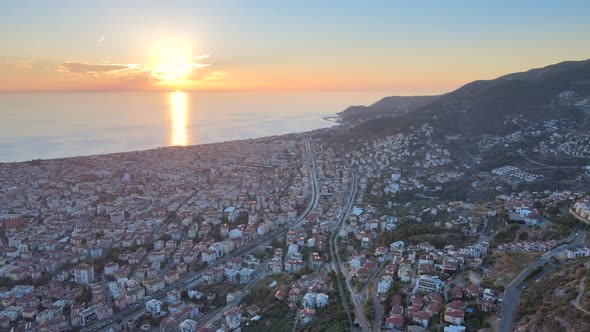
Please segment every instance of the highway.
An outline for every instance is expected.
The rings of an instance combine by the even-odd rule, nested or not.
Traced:
[[[332,260],[331,259],[330,266],[332,270],[337,273],[337,281],[343,308],[347,316],[349,322],[349,326],[351,330],[355,327],[352,318],[349,308],[348,301],[339,273],[339,263],[337,257],[337,234],[343,222],[348,218],[356,195],[357,185],[356,172],[353,171],[352,176],[352,186],[346,206],[337,223],[333,224],[331,228],[332,235],[330,243],[330,248]]]
[[[274,239],[285,235],[288,231],[300,227],[310,213],[317,207],[320,197],[315,160],[309,139],[305,139],[306,158],[312,187],[311,198],[303,213],[296,219],[297,221],[288,227],[281,227],[265,235],[258,237],[254,242],[240,247],[232,251],[229,255],[222,257],[208,265],[207,268],[201,271],[190,273],[180,281],[170,285],[159,291],[146,297],[145,302],[153,298],[163,300],[166,296],[168,291],[175,289],[180,290],[186,290],[191,289],[199,283],[203,274],[210,269],[226,263],[229,258],[248,254],[257,250],[265,246]],[[142,302],[136,305],[123,309],[109,320],[110,324],[104,324],[104,322],[96,322],[81,331],[106,331],[114,325],[119,320],[126,322],[141,315],[146,310]]]
[[[505,289],[503,302],[502,317],[499,328],[499,332],[510,332],[512,328],[513,318],[514,313],[523,290],[528,284],[546,274],[551,270],[557,268],[552,264],[548,264],[543,272],[537,277],[525,282],[523,281],[529,273],[538,267],[542,266],[550,261],[551,257],[559,257],[560,254],[567,249],[583,243],[586,238],[586,232],[580,230],[572,239],[571,244],[564,244],[544,254],[520,273]]]

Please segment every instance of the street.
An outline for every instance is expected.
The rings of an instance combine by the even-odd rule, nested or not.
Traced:
[[[574,236],[571,243],[562,245],[544,254],[520,273],[506,288],[504,294],[502,313],[502,317],[499,328],[499,332],[510,332],[512,327],[513,320],[513,316],[524,287],[535,280],[545,275],[555,269],[555,266],[551,265],[547,266],[541,274],[523,284],[524,279],[529,275],[529,273],[538,267],[543,265],[549,261],[551,257],[558,256],[567,249],[583,243],[585,240],[587,235],[585,231],[581,231]]]

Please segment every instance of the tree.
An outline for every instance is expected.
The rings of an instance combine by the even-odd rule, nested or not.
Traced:
[[[181,292],[181,299],[185,300],[185,301],[189,299],[188,292],[189,291],[183,290]]]
[[[84,287],[81,295],[76,298],[76,303],[82,304],[83,303],[87,303],[91,302],[92,298],[92,293],[90,288],[88,287]]]

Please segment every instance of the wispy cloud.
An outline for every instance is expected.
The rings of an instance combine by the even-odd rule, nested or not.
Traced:
[[[98,42],[96,43],[101,43],[105,41],[107,39],[103,36],[100,36],[96,41]]]
[[[113,72],[129,69],[133,69],[132,65],[118,64],[91,64],[83,62],[66,61],[57,67],[57,71],[62,73],[79,74],[93,74]]]
[[[204,55],[199,55],[193,58],[196,61],[198,61],[206,59],[211,57],[211,55],[209,54],[202,54]]]
[[[122,85],[126,87],[153,87],[158,83],[175,81],[187,84],[196,83],[211,80],[223,80],[228,75],[225,71],[217,69],[205,69],[213,66],[209,63],[203,61],[211,56],[207,54],[191,57],[189,62],[179,65],[175,62],[159,64],[153,66],[137,63],[124,64],[103,62],[104,63],[91,63],[80,61],[65,61],[54,67],[56,72],[64,75],[77,76],[89,76],[109,84]]]
[[[223,71],[214,71],[204,78],[206,79],[204,80],[219,80],[224,78],[227,76],[227,72]]]

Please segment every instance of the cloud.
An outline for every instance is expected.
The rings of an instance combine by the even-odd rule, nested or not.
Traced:
[[[150,68],[140,64],[112,64],[108,63],[98,64],[91,64],[83,62],[66,61],[57,67],[57,72],[68,75],[89,76],[104,82],[110,82],[110,87],[127,89],[128,88],[149,88],[151,84],[159,81],[159,78],[153,76]]]
[[[93,74],[113,72],[120,71],[128,69],[133,69],[132,65],[112,64],[104,63],[106,64],[90,64],[82,62],[73,62],[67,61],[57,66],[57,71],[62,73],[79,74]]]
[[[102,63],[91,63],[79,61],[65,61],[54,68],[59,74],[74,76],[83,76],[91,78],[93,82],[102,82],[99,84],[111,84],[108,86],[128,88],[152,88],[159,83],[184,82],[183,84],[188,84],[209,81],[223,80],[227,75],[226,72],[217,68],[209,69],[212,65],[203,61],[211,56],[207,54],[190,58],[190,62],[178,65],[173,62],[154,65],[150,65],[137,63],[119,64],[106,62]]]
[[[206,80],[219,80],[225,78],[227,75],[228,74],[224,71],[214,71],[204,78]]]
[[[208,54],[202,54],[204,55],[200,55],[193,58],[196,61],[198,61],[206,59],[212,56]]]
[[[98,42],[96,43],[101,43],[105,41],[106,38],[103,36],[99,37],[96,41]]]
[[[193,63],[191,67],[193,70],[196,69],[200,69],[205,68],[210,66],[210,64],[200,63]]]

